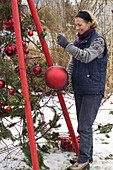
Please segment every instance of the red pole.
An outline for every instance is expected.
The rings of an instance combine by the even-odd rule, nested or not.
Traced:
[[[61,93],[57,93],[57,95],[59,99],[61,107],[62,108],[64,117],[69,131],[72,141],[77,157],[78,155],[78,149],[79,145],[78,147],[78,141],[73,129],[73,128],[69,115],[68,111],[66,107],[66,105],[64,101],[63,97]]]
[[[52,61],[48,48],[46,41],[44,37],[40,37],[40,34],[43,33],[43,32],[40,22],[35,6],[33,0],[27,0],[32,14],[33,18],[36,28],[38,35],[39,33],[39,38],[44,52],[47,62],[48,66],[52,66],[53,65]],[[69,132],[72,139],[72,142],[77,156],[78,154],[78,141],[74,132],[73,127],[70,120],[69,114],[66,107],[63,97],[61,93],[62,92],[58,93],[57,94],[57,95],[59,99],[61,107],[63,111],[64,117],[66,121]]]
[[[14,27],[16,39],[16,46],[18,55],[18,59],[20,72],[20,76],[22,88],[23,96],[24,97],[26,101],[25,108],[26,117],[28,132],[29,139],[30,145],[31,158],[32,160],[33,170],[39,170],[38,158],[36,146],[34,131],[33,123],[32,119],[31,108],[29,96],[28,82],[27,79],[25,63],[24,57],[25,58],[23,50],[22,41],[21,31],[20,27],[19,14],[17,0],[11,0],[12,6],[12,13],[14,21]]]

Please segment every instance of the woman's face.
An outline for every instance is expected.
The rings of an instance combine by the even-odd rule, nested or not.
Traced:
[[[80,33],[78,34],[82,34],[86,31],[91,27],[91,22],[86,22],[81,18],[80,17],[76,17],[75,20],[75,27],[77,34]]]

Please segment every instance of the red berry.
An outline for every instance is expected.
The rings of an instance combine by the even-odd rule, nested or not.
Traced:
[[[29,50],[28,49],[24,49],[24,53],[27,54],[29,53]]]
[[[28,30],[28,35],[31,36],[33,36],[33,31],[31,29],[29,32]]]
[[[13,94],[14,93],[14,89],[9,89],[9,94]]]
[[[2,80],[0,80],[0,89],[5,87],[5,82]]]
[[[33,67],[33,70],[34,74],[38,75],[39,74],[42,72],[42,68],[38,65],[37,65]]]
[[[6,109],[7,112],[9,112],[13,109],[9,106],[7,106]]]

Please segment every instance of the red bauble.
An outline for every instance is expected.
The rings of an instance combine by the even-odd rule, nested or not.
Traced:
[[[33,31],[31,29],[29,32],[28,30],[28,35],[31,36],[33,36]]]
[[[17,0],[18,3],[21,3],[21,0]]]
[[[9,89],[8,93],[9,91],[9,94],[13,94],[14,93],[14,89],[10,88],[12,89]]]
[[[18,73],[19,71],[19,67],[16,67],[15,69],[15,73]]]
[[[13,109],[9,106],[7,106],[6,109],[7,112],[9,112]]]
[[[2,80],[0,80],[0,89],[5,87],[5,82]]]
[[[53,66],[49,67],[45,73],[45,81],[48,87],[52,88],[53,89],[59,90],[65,87],[68,81],[68,75],[66,71],[63,67],[59,66]]]
[[[0,109],[2,109],[2,103],[0,103]]]
[[[13,30],[14,30],[14,22],[13,17],[9,17],[11,18],[6,19],[3,21],[3,25],[6,29]]]
[[[5,47],[5,52],[8,56],[12,56],[12,55],[16,54],[16,46],[14,44],[10,44]]]
[[[24,47],[26,46],[26,42],[22,41],[23,48]]]
[[[29,53],[29,50],[28,49],[24,49],[24,53],[27,54]]]
[[[60,147],[62,148],[60,149],[66,150],[73,151],[74,149],[72,142],[71,137],[65,136],[63,137],[62,135],[61,137],[59,137],[60,142],[61,141]]]
[[[37,65],[33,67],[33,70],[34,74],[38,75],[39,74],[42,72],[42,68],[38,65]]]
[[[3,29],[1,25],[0,27],[0,31]]]

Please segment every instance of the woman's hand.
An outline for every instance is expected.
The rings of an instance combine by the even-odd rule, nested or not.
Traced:
[[[59,34],[58,33],[57,39],[58,43],[61,47],[66,48],[66,46],[70,43],[63,35]]]

